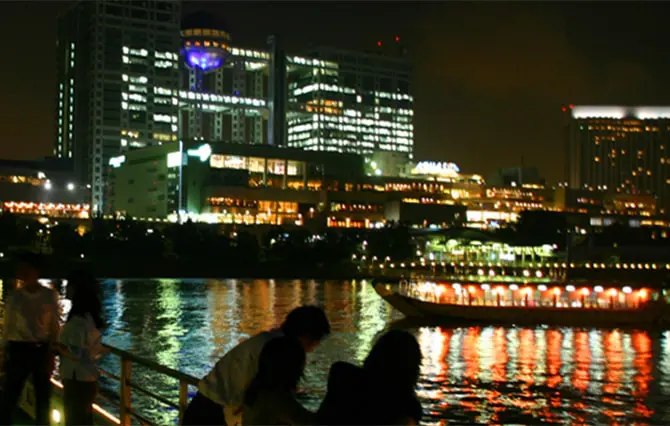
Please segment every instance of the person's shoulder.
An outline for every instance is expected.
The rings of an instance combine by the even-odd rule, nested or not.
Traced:
[[[239,345],[246,345],[249,349],[253,348],[256,350],[260,351],[265,345],[269,341],[279,337],[282,337],[283,335],[280,330],[272,329],[274,330],[269,330],[263,331],[251,337],[244,342]]]
[[[365,392],[365,382],[362,368],[347,362],[339,361],[332,365],[328,374],[327,391],[333,395],[338,396],[343,395],[360,394]]]
[[[242,358],[246,359],[249,356],[257,356],[267,342],[272,339],[271,331],[263,331],[240,342],[222,356],[217,363],[219,365],[226,364],[235,359]]]
[[[362,373],[362,368],[351,363],[344,361],[337,361],[331,365],[330,374],[347,373],[357,374]]]

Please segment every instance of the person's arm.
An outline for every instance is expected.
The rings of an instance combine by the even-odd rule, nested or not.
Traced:
[[[53,344],[51,345],[56,345],[58,342],[60,332],[60,328],[61,310],[58,295],[55,290],[51,290],[52,301],[53,317],[50,326],[49,337],[49,341]]]
[[[92,360],[96,361],[102,358],[107,355],[111,351],[106,347],[105,347],[102,341],[102,337],[100,333],[96,333],[95,336],[91,338],[90,347],[90,351],[92,355]]]
[[[14,305],[15,303],[13,295],[15,293],[11,292],[4,305],[3,326],[3,343],[6,344],[8,340],[9,333],[9,329],[15,326],[14,321]]]
[[[63,329],[60,335],[60,341],[55,346],[60,354],[63,355],[67,358],[79,363],[85,363],[89,360],[88,339],[86,327],[79,321],[69,321]]]
[[[69,359],[75,362],[82,363],[81,359],[76,356],[69,350],[67,346],[60,342],[58,342],[53,345],[53,351],[57,354],[61,356]]]

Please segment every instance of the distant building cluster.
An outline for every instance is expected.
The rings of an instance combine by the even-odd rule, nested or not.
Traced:
[[[414,160],[412,69],[396,36],[397,55],[327,48],[314,48],[302,55],[287,53],[280,38],[271,35],[264,50],[237,47],[225,24],[202,12],[181,19],[181,4],[175,1],[126,2],[104,1],[78,1],[59,19],[57,115],[54,156],[72,165],[67,178],[47,163],[15,165],[0,162],[0,200],[3,210],[24,214],[86,218],[95,215],[173,222],[189,219],[209,223],[263,225],[314,223],[334,227],[378,227],[395,220],[417,227],[443,227],[462,225],[483,229],[506,226],[519,220],[520,213],[527,210],[556,211],[588,215],[593,225],[623,222],[630,226],[668,226],[664,218],[670,201],[670,108],[566,106],[566,180],[549,186],[536,168],[525,166],[502,168],[488,176],[462,173],[456,163]]]
[[[510,185],[495,186],[486,183],[481,176],[462,174],[454,163],[417,162],[392,176],[373,173],[387,165],[380,160],[366,160],[360,155],[310,151],[261,145],[192,142],[135,150],[111,159],[107,198],[115,215],[128,218],[175,222],[188,219],[211,223],[250,225],[303,225],[311,223],[333,227],[376,228],[391,222],[402,222],[414,227],[443,228],[453,226],[467,226],[483,229],[503,227],[517,222],[521,212],[529,210],[560,211],[590,215],[594,224],[624,219],[627,226],[665,226],[665,222],[656,220],[656,200],[650,196],[564,188],[550,188],[537,183],[537,177],[530,173],[528,182],[522,178]],[[508,168],[498,172],[504,176]]]
[[[401,153],[407,161],[412,158],[414,137],[413,126],[413,99],[410,93],[411,68],[404,57],[318,48],[301,56],[287,54],[279,37],[269,36],[267,49],[257,50],[235,46],[225,25],[204,13],[196,13],[181,20],[181,3],[172,1],[130,2],[102,1],[93,2],[81,1],[72,6],[59,20],[57,133],[54,155],[73,159],[78,177],[91,186],[93,211],[110,212],[105,197],[109,159],[127,151],[191,140],[300,148],[306,150],[367,155],[385,151]]]

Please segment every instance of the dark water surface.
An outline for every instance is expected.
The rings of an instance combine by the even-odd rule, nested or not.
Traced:
[[[488,326],[444,327],[420,327],[414,330],[423,350],[424,358],[419,392],[424,404],[427,424],[461,423],[643,423],[670,424],[670,332],[535,327],[527,328]],[[310,394],[303,403],[315,409],[323,396],[329,365],[338,360],[361,362],[376,335],[401,317],[380,299],[368,283],[351,281],[194,280],[111,280],[103,282],[104,306],[110,326],[103,335],[107,343],[197,377],[203,376],[224,353],[246,337],[279,324],[288,311],[301,304],[317,304],[325,307],[333,328],[333,335],[308,357],[308,366],[303,388]],[[178,393],[176,381],[134,367],[134,380],[156,392],[176,400]],[[161,424],[174,422],[176,412],[134,393],[133,405]],[[103,369],[119,372],[118,358],[110,356],[102,362]],[[110,382],[102,384],[111,390],[117,387]]]

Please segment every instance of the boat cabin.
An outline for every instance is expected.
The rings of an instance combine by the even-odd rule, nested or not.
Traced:
[[[607,287],[600,285],[526,284],[449,283],[422,282],[401,284],[400,293],[413,298],[428,302],[469,306],[497,306],[575,308],[628,309],[637,309],[650,300],[659,300],[662,292],[648,288],[634,288],[630,286],[618,287]]]

